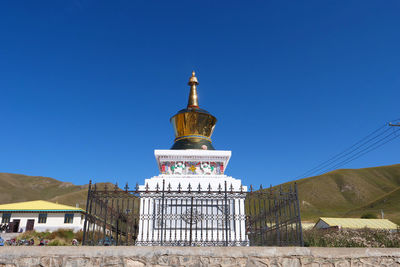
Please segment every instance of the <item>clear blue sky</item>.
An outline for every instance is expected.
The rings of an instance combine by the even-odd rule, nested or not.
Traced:
[[[212,140],[216,149],[234,151],[226,174],[243,179],[244,184],[277,184],[290,180],[344,149],[387,121],[400,117],[400,1],[129,1],[60,1],[16,1],[0,2],[0,171],[51,177],[84,185],[88,180],[138,183],[158,173],[153,149],[170,149],[174,138],[169,118],[186,105],[189,90],[187,82],[192,70],[196,71],[199,83],[199,105],[219,118]],[[400,138],[344,166],[355,168],[399,163]]]

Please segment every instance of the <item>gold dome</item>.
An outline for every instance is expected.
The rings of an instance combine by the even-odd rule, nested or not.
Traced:
[[[205,110],[199,108],[197,90],[198,81],[193,70],[193,72],[188,84],[190,88],[189,98],[187,108],[180,111],[170,119],[174,129],[175,137],[174,144],[171,149],[202,149],[215,150],[211,143],[211,138],[217,119]]]

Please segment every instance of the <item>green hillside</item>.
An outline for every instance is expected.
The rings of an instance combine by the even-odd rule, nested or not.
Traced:
[[[391,219],[400,225],[400,204],[396,203],[395,198],[399,196],[400,180],[400,164],[396,165],[359,169],[345,169],[337,170],[318,176],[303,179],[296,181],[298,185],[301,213],[303,220],[314,221],[320,217],[349,217],[359,217],[367,211],[380,215],[380,209],[383,209],[386,215],[385,218]],[[385,197],[391,200],[384,202]],[[292,184],[295,181],[282,185]],[[369,205],[369,209],[365,208]]]
[[[36,200],[46,200],[63,204],[74,206],[78,203],[80,208],[85,208],[87,195],[88,185],[76,185],[66,182],[62,182],[52,178],[39,176],[30,176],[18,174],[0,173],[0,204],[12,203],[17,202]],[[103,188],[105,184],[101,182],[97,187]],[[114,185],[107,183],[109,188],[113,188]]]
[[[400,164],[395,165],[360,169],[345,169],[337,170],[318,176],[297,180],[302,221],[314,221],[321,217],[359,217],[365,213],[374,213],[379,217],[382,209],[384,211],[385,217],[400,225]],[[86,206],[87,185],[75,185],[46,177],[21,175],[17,174],[0,173],[0,204],[41,199],[74,206],[77,202],[82,209]],[[284,187],[295,182],[283,184]],[[108,184],[110,189],[114,185]],[[99,187],[104,187],[103,183]]]
[[[381,209],[384,213],[384,218],[388,218],[400,225],[400,186],[398,188],[374,201],[371,202],[361,207],[352,210],[347,213],[350,216],[356,216],[360,214],[373,213],[379,216],[381,215]]]
[[[87,185],[80,186],[74,185],[71,183],[65,183],[49,177],[33,176],[5,173],[0,173],[0,204],[9,203],[42,199],[43,200],[48,200],[68,194],[80,191],[87,191]]]

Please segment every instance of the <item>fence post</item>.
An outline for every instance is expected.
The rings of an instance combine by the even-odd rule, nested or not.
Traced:
[[[193,201],[194,199],[192,195],[191,200],[190,221],[189,241],[189,246],[193,245],[192,244],[192,232],[193,216]]]
[[[300,210],[298,194],[298,190],[297,183],[294,183],[295,191],[295,199],[297,206],[297,210],[296,208],[297,214],[297,220],[299,229],[298,234],[298,238],[300,241],[300,246],[302,246],[303,248],[304,244],[302,230],[302,226],[301,219]]]
[[[83,232],[82,245],[86,245],[86,232],[88,221],[88,213],[89,201],[91,194],[91,186],[92,182],[90,179],[88,189],[87,200],[85,209],[85,219]]]
[[[161,212],[161,232],[160,243],[162,247],[163,244],[163,232],[164,228],[163,230],[164,224],[164,201],[165,185],[165,180],[163,179],[162,191],[162,195]]]
[[[276,192],[274,192],[273,196],[274,200],[274,204],[275,222],[276,235],[277,241],[277,246],[280,246],[280,228],[278,215],[278,211],[277,196]]]
[[[227,195],[227,181],[225,181],[225,211],[225,237],[226,235],[225,240],[225,246],[228,246],[228,212]]]

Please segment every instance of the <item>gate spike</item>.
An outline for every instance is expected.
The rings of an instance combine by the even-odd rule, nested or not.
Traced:
[[[240,187],[240,191],[242,194],[243,190],[243,185],[241,183]]]
[[[220,182],[218,188],[218,193],[221,193],[222,188]]]
[[[250,193],[254,192],[253,191],[253,187],[254,186],[250,185]]]
[[[156,187],[156,191],[158,194],[159,191],[159,187],[160,189],[159,184],[157,181]]]
[[[118,182],[116,182],[114,186],[114,191],[117,191],[118,189]]]
[[[167,188],[168,192],[171,192],[171,184],[169,182]]]
[[[263,190],[262,184],[260,184],[260,190]]]
[[[127,181],[124,189],[125,189],[125,192],[128,192],[129,186],[128,187],[128,183]]]
[[[211,184],[209,183],[208,187],[207,190],[208,188],[208,193],[211,193],[211,188],[212,190]]]
[[[182,188],[181,185],[181,183],[179,183],[178,186],[178,192],[180,193]]]
[[[233,188],[234,190],[232,183],[230,185],[230,192],[233,193]]]
[[[136,193],[138,193],[139,189],[139,185],[137,182],[135,188]]]
[[[190,183],[189,182],[188,189],[187,187],[189,194],[191,191],[192,187]]]
[[[146,183],[145,190],[147,193],[149,191],[149,187],[148,183]]]
[[[198,185],[198,192],[200,193],[202,188],[201,187],[200,182]]]

